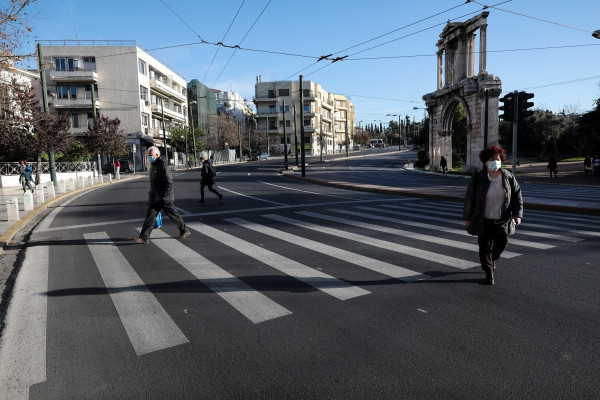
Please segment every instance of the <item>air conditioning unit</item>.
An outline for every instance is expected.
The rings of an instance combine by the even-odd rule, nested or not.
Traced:
[[[145,102],[146,107],[147,106],[151,105],[150,104],[150,103],[147,99]]]
[[[149,128],[147,127],[144,128],[145,134],[148,134],[149,132]]]

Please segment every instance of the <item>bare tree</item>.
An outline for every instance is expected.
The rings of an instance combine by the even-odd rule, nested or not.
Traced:
[[[26,8],[38,0],[4,0],[0,5],[0,54],[6,58],[0,58],[0,70],[8,68],[14,58],[15,53],[22,45],[24,40],[29,36],[31,29],[29,25],[30,15],[26,12]]]
[[[86,137],[86,143],[89,151],[93,153],[104,153],[119,156],[127,153],[127,149],[125,141],[121,135],[119,130],[120,122],[118,118],[111,119],[105,116],[101,116],[100,118],[94,118],[93,126],[88,124],[88,131]]]

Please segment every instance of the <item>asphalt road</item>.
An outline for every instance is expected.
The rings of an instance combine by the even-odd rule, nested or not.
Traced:
[[[600,218],[530,210],[498,266],[495,287],[480,284],[484,275],[477,263],[476,238],[466,235],[462,226],[460,204],[346,190],[289,180],[278,174],[282,160],[219,167],[217,182],[224,201],[207,192],[205,204],[199,204],[199,170],[176,172],[175,198],[193,234],[180,242],[172,237],[179,233],[170,221],[152,233],[150,245],[132,243],[143,220],[148,181],[139,180],[88,191],[54,209],[32,233],[11,301],[0,356],[0,398],[63,399],[234,399],[497,398],[598,398],[600,394],[600,359],[596,345],[600,328],[598,251]],[[424,185],[423,176],[400,174],[408,182]],[[344,176],[359,180],[366,174],[349,172]],[[387,179],[382,172],[367,179]]]

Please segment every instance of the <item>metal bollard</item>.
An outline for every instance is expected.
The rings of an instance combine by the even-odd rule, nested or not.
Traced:
[[[99,176],[99,182],[101,183],[105,182],[103,180],[103,176],[101,173]]]
[[[84,188],[85,186],[85,180],[83,176],[80,176],[79,179],[79,188]]]
[[[24,211],[29,211],[33,210],[34,206],[33,201],[33,193],[29,193],[25,192],[23,196],[24,200]]]
[[[66,193],[66,185],[64,180],[59,180],[58,183],[58,192],[63,193],[63,194]]]
[[[91,174],[89,177],[89,186],[95,185],[94,184],[94,178]]]
[[[108,175],[109,177],[109,183],[112,183],[112,174],[109,173]]]
[[[70,178],[69,181],[69,189],[70,191],[75,190],[75,183],[73,178]]]
[[[7,209],[8,221],[17,221],[21,218],[19,218],[19,213],[18,200],[15,196],[15,198],[11,198],[6,200]]]

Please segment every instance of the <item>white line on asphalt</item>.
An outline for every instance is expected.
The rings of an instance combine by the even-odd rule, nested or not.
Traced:
[[[259,201],[265,202],[282,206],[285,206],[285,204],[273,201],[267,200],[252,196],[237,192],[226,188],[222,186],[219,186],[219,188],[225,191],[241,196],[250,198]]]
[[[518,227],[516,233],[521,235],[525,235],[543,238],[556,240],[568,242],[578,242],[584,240],[580,238],[576,238],[564,235],[559,235],[551,234],[543,232],[531,231]],[[463,221],[454,219],[434,217],[421,214],[412,213],[408,213],[398,212],[394,211],[395,214],[413,217],[422,219],[433,220],[441,222],[463,225]],[[385,207],[396,209],[407,209],[391,205],[386,205]]]
[[[226,271],[175,239],[170,238],[167,234],[156,229],[153,233],[153,243],[176,261],[233,307],[255,324],[272,319],[291,314],[292,312],[286,309]]]
[[[342,260],[349,263],[407,282],[412,282],[430,278],[430,276],[413,271],[388,263],[364,256],[360,254],[351,252],[305,238],[258,224],[239,218],[225,219],[227,221],[255,231],[319,253]]]
[[[13,290],[13,296],[9,304],[5,328],[0,346],[0,398],[14,400],[29,399],[29,387],[34,384],[44,382],[46,378],[46,351],[47,317],[48,267],[49,261],[49,247],[35,245],[27,248],[25,258]]]
[[[411,200],[407,198],[382,199],[380,199],[342,201],[338,202],[326,202],[306,204],[284,205],[279,206],[261,207],[241,209],[222,210],[213,212],[191,213],[187,214],[181,217],[187,218],[229,214],[254,213],[277,210],[296,208],[318,207],[327,206],[334,206],[344,204],[364,204],[382,202],[398,202]],[[109,226],[125,223],[135,223],[144,222],[144,218],[135,218],[137,219],[118,220],[89,224],[84,224],[56,227],[52,228],[38,229],[39,232],[79,229],[83,228]]]
[[[405,221],[398,219],[377,215],[372,213],[373,211],[388,214],[394,215],[394,216],[398,215],[413,216],[413,214],[405,214],[395,211],[366,207],[361,207],[359,206],[354,208],[367,210],[371,212],[369,218],[374,219],[398,223],[404,223]],[[441,231],[463,236],[472,236],[465,230],[449,228],[437,225],[414,222],[409,223],[414,226],[419,226],[423,228]],[[534,242],[512,238],[510,240],[511,244],[540,249],[548,249],[556,246],[543,243]]]
[[[461,249],[478,252],[480,246],[453,240],[447,239],[432,235],[426,235],[404,230],[367,223],[321,214],[310,212],[296,212],[299,214],[349,225],[409,238]],[[370,218],[369,214],[337,209],[329,209],[328,211],[336,212],[366,218]],[[506,251],[501,255],[505,258],[514,258],[522,254]],[[406,225],[410,225],[408,222]]]
[[[330,295],[339,299],[344,300],[368,294],[371,292],[355,286],[302,264],[231,235],[223,232],[219,230],[197,222],[188,223],[188,227],[204,234],[211,238],[220,242],[238,251],[278,270]]]
[[[105,232],[96,232],[83,235],[91,252],[95,262],[135,352],[138,356],[186,343],[189,341],[180,330],[126,259]]]
[[[263,215],[263,217],[294,225],[324,233],[348,240],[356,241],[361,243],[414,257],[461,269],[467,269],[479,265],[472,262],[453,257],[443,255],[423,250],[388,242],[383,243],[366,236],[356,234],[320,225],[310,223],[303,221],[280,216],[271,214],[269,215]]]
[[[297,191],[310,194],[313,194],[326,197],[332,197],[345,199],[354,200],[359,200],[355,198],[353,198],[340,196],[321,193],[320,193],[293,188],[292,188],[262,181],[257,181],[264,184],[273,186],[293,191]]]

